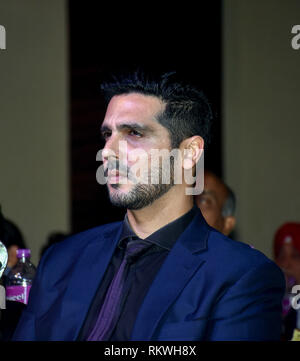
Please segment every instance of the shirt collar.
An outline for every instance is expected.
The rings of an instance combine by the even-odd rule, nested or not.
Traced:
[[[170,250],[182,232],[183,232],[194,217],[196,215],[198,208],[195,203],[191,210],[186,213],[182,216],[164,226],[153,233],[143,240],[147,241],[157,245],[167,250]],[[134,238],[139,239],[139,238],[134,232],[131,228],[126,213],[123,223],[123,228],[119,243],[119,246],[122,247],[123,243],[122,241],[130,237]]]

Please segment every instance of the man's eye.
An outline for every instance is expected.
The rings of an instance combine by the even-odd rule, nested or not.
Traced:
[[[142,134],[139,132],[135,130],[130,130],[129,133],[129,135],[137,137],[142,137]]]
[[[111,132],[104,132],[100,135],[102,135],[102,138],[106,140],[111,134]]]
[[[201,205],[206,206],[210,206],[212,203],[210,199],[206,197],[200,197],[199,201],[197,202]]]

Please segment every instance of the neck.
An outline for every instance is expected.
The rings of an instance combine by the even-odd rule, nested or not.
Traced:
[[[185,195],[185,193],[179,192],[175,185],[165,194],[150,205],[139,210],[127,210],[127,215],[129,223],[133,231],[142,239],[144,239],[162,227],[180,217],[189,211],[193,206],[193,197]]]

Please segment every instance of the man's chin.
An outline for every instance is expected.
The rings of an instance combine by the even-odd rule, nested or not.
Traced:
[[[116,183],[109,183],[107,184],[109,191],[112,190],[117,190],[121,191],[125,193],[131,190],[132,189],[132,185],[128,184],[129,183],[123,184],[119,182],[114,182]]]
[[[174,184],[169,186],[157,185],[148,186],[143,184],[133,185],[135,184],[109,184],[108,187],[109,195],[111,203],[116,206],[133,210],[138,210],[146,207],[150,205],[165,194],[172,188]]]
[[[117,183],[119,184],[107,184],[108,188],[109,196],[112,205],[122,208],[133,209],[137,210],[142,208],[145,206],[143,197],[137,199],[134,195],[134,189],[135,185],[133,184],[121,184]]]

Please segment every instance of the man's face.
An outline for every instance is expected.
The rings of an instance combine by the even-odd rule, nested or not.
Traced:
[[[290,277],[294,278],[299,284],[300,278],[300,253],[291,243],[287,243],[282,245],[282,247],[277,258],[276,257],[276,262],[278,265],[283,271],[286,277]],[[288,280],[287,283],[288,285]]]
[[[223,233],[228,234],[225,229],[225,220],[222,214],[222,209],[227,197],[227,192],[226,188],[221,181],[209,172],[205,172],[204,181],[204,191],[200,195],[196,196],[196,203],[200,209],[205,219],[209,225]]]
[[[171,144],[170,138],[168,130],[157,122],[156,116],[164,110],[165,104],[157,98],[153,96],[147,96],[136,93],[113,96],[110,102],[101,128],[102,134],[106,142],[102,153],[103,159],[104,167],[108,169],[108,188],[111,201],[115,205],[132,209],[140,209],[147,206],[167,192],[173,185],[172,179],[168,184],[151,184],[151,174],[162,174],[164,171],[164,162],[150,169],[151,163],[150,151],[153,149],[166,149],[170,150]],[[138,172],[134,166],[137,161],[144,166]],[[143,155],[148,155],[147,159],[136,156],[138,150],[142,151]],[[143,178],[144,182],[136,181]]]

